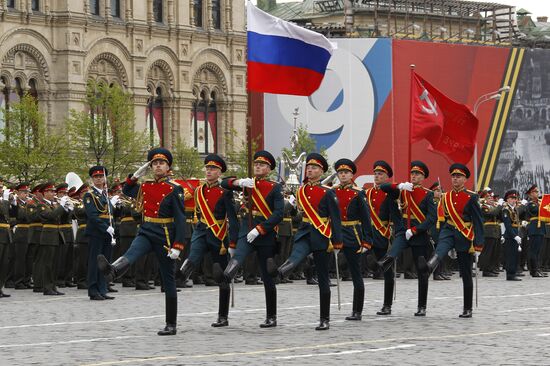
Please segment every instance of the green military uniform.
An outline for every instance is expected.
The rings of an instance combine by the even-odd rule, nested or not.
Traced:
[[[43,291],[44,295],[57,295],[61,294],[56,287],[56,258],[59,252],[59,247],[64,241],[63,234],[60,230],[60,224],[62,220],[66,220],[66,210],[61,206],[45,199],[38,205],[37,209],[43,225],[40,237],[39,256],[39,260],[41,263],[43,287]],[[42,191],[48,189],[47,184]]]
[[[2,290],[6,282],[7,277],[8,273],[9,263],[9,246],[12,240],[9,221],[10,217],[10,202],[3,200],[0,203],[0,298],[4,297],[8,297],[11,295],[4,294]]]
[[[43,292],[43,284],[42,275],[43,273],[39,254],[40,240],[43,225],[39,215],[38,205],[43,201],[39,196],[35,196],[27,205],[27,209],[30,223],[29,228],[29,252],[32,257],[33,262],[31,271],[33,283],[33,292]],[[41,184],[32,190],[31,192],[35,192],[41,188]]]
[[[74,267],[74,280],[76,283],[78,289],[87,289],[87,284],[86,280],[87,272],[88,248],[88,241],[85,235],[87,220],[86,211],[81,201],[80,203],[74,206],[73,216],[77,221],[77,229],[75,238],[74,257],[75,266]],[[86,187],[78,191],[83,191],[88,188]]]
[[[57,285],[60,287],[75,287],[72,280],[73,274],[74,237],[74,234],[72,225],[73,215],[71,214],[64,215],[60,223],[60,231],[64,237],[64,242],[60,243],[59,250],[57,257]],[[56,186],[56,190],[57,194],[66,192],[68,187],[69,186],[65,183]]]
[[[15,250],[14,279],[15,289],[24,289],[31,288],[31,283],[30,270],[32,266],[32,257],[29,253],[30,229],[30,220],[27,201],[18,200],[17,205],[16,226],[14,236]],[[19,186],[16,188],[20,189],[23,188]]]
[[[500,223],[501,207],[494,202],[482,199],[481,203],[481,207],[484,224],[484,235],[485,241],[483,249],[479,257],[479,267],[482,272],[484,277],[497,277],[500,263],[500,250],[501,228]]]

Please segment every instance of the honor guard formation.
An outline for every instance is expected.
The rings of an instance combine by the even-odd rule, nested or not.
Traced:
[[[381,316],[391,316],[396,292],[396,277],[418,280],[417,317],[425,317],[428,312],[428,290],[430,280],[449,280],[457,271],[462,281],[463,303],[459,318],[471,318],[478,277],[499,277],[509,281],[521,281],[524,274],[544,281],[550,266],[550,201],[534,183],[525,193],[510,188],[501,198],[488,188],[476,193],[465,188],[471,173],[465,165],[454,163],[449,168],[451,185],[444,188],[438,180],[429,185],[430,169],[423,161],[412,161],[408,182],[394,183],[392,167],[385,160],[376,161],[371,169],[375,183],[361,188],[354,183],[357,166],[349,159],[339,159],[333,166],[335,174],[323,180],[330,166],[322,154],[312,153],[306,156],[304,182],[293,191],[283,183],[271,180],[277,164],[272,154],[264,150],[254,153],[252,177],[223,177],[228,165],[219,155],[211,154],[204,158],[204,179],[174,179],[171,152],[163,147],[148,151],[147,162],[123,181],[110,182],[109,171],[103,165],[89,168],[89,183],[51,182],[11,184],[0,182],[0,299],[18,294],[4,289],[28,290],[47,296],[61,296],[64,286],[86,290],[91,301],[115,300],[116,284],[146,292],[159,286],[165,297],[165,326],[157,334],[174,335],[177,331],[178,291],[201,284],[218,287],[218,314],[211,327],[228,327],[235,296],[235,283],[244,282],[248,285],[263,285],[265,293],[265,317],[259,328],[277,327],[277,286],[303,279],[319,288],[319,323],[315,330],[329,330],[331,317],[330,306],[336,295],[340,307],[340,281],[353,281],[353,304],[347,321],[361,321],[366,298],[383,298],[383,306],[375,313]],[[384,281],[383,294],[365,292],[365,277]],[[331,184],[336,175],[338,184]]]

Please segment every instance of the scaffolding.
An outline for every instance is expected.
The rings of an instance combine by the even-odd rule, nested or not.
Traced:
[[[331,32],[333,36],[368,36],[372,37],[389,36],[396,38],[415,38],[451,42],[469,42],[508,45],[519,35],[515,14],[515,7],[498,3],[452,0],[305,0],[309,3],[313,2],[313,12],[300,16],[302,22],[309,17],[311,21],[304,24],[312,28],[320,28],[319,24],[314,25],[314,20],[329,15],[346,14],[346,26],[350,22],[353,29],[350,34],[350,26],[346,27],[344,33]],[[342,29],[341,24],[334,24],[335,28]],[[366,15],[368,23],[359,20],[364,20]]]

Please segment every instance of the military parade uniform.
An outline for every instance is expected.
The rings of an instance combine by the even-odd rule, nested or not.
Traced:
[[[73,213],[73,217],[77,222],[77,228],[75,237],[74,260],[75,264],[74,273],[74,280],[78,289],[87,289],[87,279],[88,257],[88,240],[86,236],[87,219],[86,210],[81,199],[79,199],[80,204],[76,204]],[[84,184],[78,188],[75,193],[75,197],[84,195],[88,190],[88,184]]]
[[[47,200],[45,197],[37,207],[42,224],[42,231],[40,236],[39,259],[41,263],[43,291],[44,295],[63,295],[63,293],[59,292],[56,285],[57,271],[57,257],[59,254],[59,248],[65,240],[63,234],[60,230],[60,222],[65,219],[68,214],[68,210],[60,204],[56,202]],[[54,191],[54,187],[52,183],[47,183],[41,188],[42,192],[49,191]]]
[[[30,192],[34,195],[27,206],[30,221],[29,230],[29,251],[32,258],[32,269],[28,275],[29,279],[32,274],[33,288],[33,292],[41,293],[43,292],[42,269],[39,254],[40,242],[40,238],[42,230],[42,221],[39,215],[38,205],[42,203],[42,194],[41,189],[44,184],[37,184]]]
[[[265,292],[266,306],[266,320],[259,326],[264,328],[277,326],[277,293],[274,279],[268,271],[268,260],[275,266],[273,260],[276,250],[277,225],[283,220],[284,202],[281,184],[262,178],[257,177],[253,179],[248,178],[251,187],[243,187],[236,184],[246,180],[238,180],[234,178],[226,178],[221,183],[221,188],[237,191],[245,191],[248,201],[248,206],[245,213],[241,217],[236,251],[224,271],[223,276],[227,282],[231,281],[248,256],[255,251],[257,255]],[[255,163],[268,164],[272,171],[275,167],[275,159],[269,152],[261,150],[255,153],[253,158]],[[220,276],[215,273],[215,278],[220,281]]]
[[[482,252],[479,257],[479,267],[482,272],[484,277],[498,277],[499,259],[499,252],[501,233],[500,221],[499,218],[501,214],[501,207],[489,197],[486,196],[480,200],[481,207],[484,223],[484,236],[485,240]],[[491,193],[484,192],[485,196]]]
[[[186,236],[185,229],[184,193],[181,185],[170,179],[169,175],[138,184],[137,181],[145,171],[157,161],[163,161],[172,166],[172,154],[165,148],[156,148],[148,152],[148,163],[127,178],[122,192],[127,196],[136,199],[136,203],[143,213],[143,221],[136,236],[127,252],[110,265],[104,255],[97,258],[100,269],[108,279],[121,277],[137,259],[153,251],[157,256],[163,287],[165,292],[166,324],[165,328],[156,334],[161,335],[175,335],[177,319],[177,291],[175,281],[175,274],[174,261],[184,249]]]
[[[393,236],[397,238],[405,235],[405,227],[396,201],[399,197],[399,193],[392,190],[390,184],[385,191],[379,187],[375,186],[366,190],[367,201],[373,230],[372,229],[373,246],[372,250],[377,260],[383,259],[387,254],[389,247],[393,228]],[[379,315],[390,315],[393,302],[393,297],[395,282],[393,266],[386,266],[384,273],[384,301],[381,310],[376,313]],[[393,171],[390,165],[384,161],[376,161],[373,166],[373,171],[381,171],[387,174],[390,179],[393,175]]]
[[[30,224],[29,213],[27,207],[28,201],[17,198],[17,206],[16,225],[13,240],[15,244],[14,275],[14,285],[15,289],[26,289],[31,288],[31,280],[30,276],[26,277],[32,267],[32,258],[29,254],[29,232]],[[16,186],[15,189],[18,192],[28,192],[29,188],[25,182]]]
[[[411,247],[414,264],[418,269],[418,261],[420,257],[427,257],[432,246],[430,240],[429,230],[435,225],[437,218],[437,211],[432,191],[420,185],[412,185],[412,190],[401,189],[401,191],[396,184],[383,184],[380,189],[392,197],[398,196],[401,203],[402,218],[397,220],[401,221],[401,226],[408,228],[407,232],[400,232],[396,229],[396,222],[394,222],[394,237],[391,248],[386,256],[379,264],[386,269],[401,252],[407,248]],[[414,316],[425,316],[426,312],[428,288],[428,280],[429,274],[425,273],[418,273],[418,309]],[[417,172],[421,174],[426,178],[429,176],[429,169],[422,161],[412,161],[410,173]]]
[[[59,248],[59,252],[57,257],[57,283],[59,287],[76,287],[72,280],[74,273],[73,269],[74,261],[73,262],[74,254],[74,234],[72,225],[73,215],[65,215],[60,225],[60,230],[62,233],[64,241]],[[68,183],[62,183],[56,187],[57,198],[60,198],[65,195],[67,195],[68,189]]]
[[[206,182],[199,185],[194,194],[195,208],[195,216],[198,221],[194,228],[191,240],[191,247],[189,256],[181,267],[181,272],[186,280],[201,263],[205,254],[210,253],[215,266],[220,274],[226,268],[228,261],[228,255],[227,250],[228,246],[234,247],[239,233],[238,222],[233,199],[233,191],[220,187],[219,182],[210,183]],[[219,297],[218,320],[211,325],[215,327],[227,326],[230,296],[230,288],[228,282],[221,280],[219,284]],[[223,174],[226,170],[225,161],[217,155],[210,154],[204,160],[205,166],[220,169]]]
[[[278,226],[278,240],[279,244],[278,249],[278,253],[276,257],[276,262],[278,266],[282,265],[289,257],[293,246],[293,238],[295,230],[293,223],[293,219],[296,215],[297,211],[295,206],[296,204],[294,195],[291,197],[295,200],[291,204],[290,198],[285,197],[284,200],[283,219]],[[291,283],[293,282],[288,275],[280,279],[280,283]]]
[[[528,221],[527,232],[529,240],[529,257],[528,257],[530,273],[532,277],[544,277],[544,274],[539,269],[539,262],[540,252],[542,247],[545,234],[545,224],[539,215],[540,198],[532,199],[531,198],[526,206],[526,218]],[[526,194],[529,195],[533,190],[538,189],[537,185],[533,185],[527,190]]]
[[[361,320],[364,301],[365,288],[361,271],[360,260],[363,253],[372,246],[372,232],[365,192],[353,182],[345,185],[339,184],[333,188],[338,201],[341,218],[343,245],[342,251],[346,259],[353,283],[353,299],[352,312],[350,316],[346,317],[346,320]],[[346,159],[340,159],[335,163],[334,167],[337,172],[349,170],[354,175],[356,172],[356,167],[352,160]]]
[[[114,298],[108,295],[108,284],[98,267],[97,262],[97,256],[102,255],[108,258],[111,258],[114,229],[112,225],[114,220],[113,215],[114,208],[107,196],[106,187],[97,187],[92,185],[89,190],[83,197],[83,203],[85,208],[87,219],[86,231],[85,234],[88,239],[87,285],[88,289],[88,295],[91,300],[110,300]],[[102,166],[95,166],[89,169],[89,177],[108,175],[107,169]],[[106,231],[112,226],[112,233]]]
[[[522,280],[516,275],[518,264],[518,259],[519,255],[518,250],[521,243],[521,239],[519,235],[520,221],[519,214],[516,206],[513,206],[506,202],[502,205],[502,219],[505,229],[504,235],[505,241],[504,245],[505,247],[505,258],[506,280],[518,281]],[[506,201],[509,197],[518,198],[518,193],[514,190],[506,192],[504,200]]]
[[[17,207],[12,205],[9,201],[2,199],[0,202],[0,298],[11,296],[2,292],[7,280],[9,267],[9,246],[12,241],[12,238],[10,226],[10,217],[16,215],[16,211]],[[0,193],[2,193],[1,189]]]
[[[442,205],[443,216],[438,218],[442,223],[437,247],[435,253],[428,262],[421,261],[419,268],[423,271],[432,272],[450,249],[455,248],[457,253],[460,273],[463,283],[463,298],[464,302],[463,311],[459,316],[463,318],[470,318],[472,314],[473,291],[472,270],[472,253],[481,251],[484,239],[483,230],[483,221],[477,193],[462,188],[458,190],[454,189],[443,194],[439,204]],[[451,175],[458,174],[469,178],[470,174],[467,166],[456,163],[451,165],[449,171]]]
[[[342,230],[339,206],[335,191],[317,181],[308,181],[299,188],[297,195],[298,208],[303,214],[302,222],[294,237],[294,245],[290,257],[278,270],[280,277],[283,277],[291,271],[312,252],[317,273],[320,303],[320,323],[316,330],[329,330],[330,316],[330,301],[331,295],[329,273],[330,254],[334,249],[339,250],[343,248]],[[316,153],[311,153],[306,158],[306,165],[313,165],[321,167],[325,173],[328,169],[328,165],[324,157]]]

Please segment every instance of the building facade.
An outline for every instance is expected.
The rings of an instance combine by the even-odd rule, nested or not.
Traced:
[[[203,153],[214,152],[224,154],[245,135],[247,105],[246,86],[246,41],[244,0],[0,0],[0,101],[6,108],[27,91],[36,98],[50,128],[62,126],[71,109],[82,110],[87,81],[91,79],[118,84],[133,95],[137,129],[155,130],[155,143],[170,147],[180,138]]]

